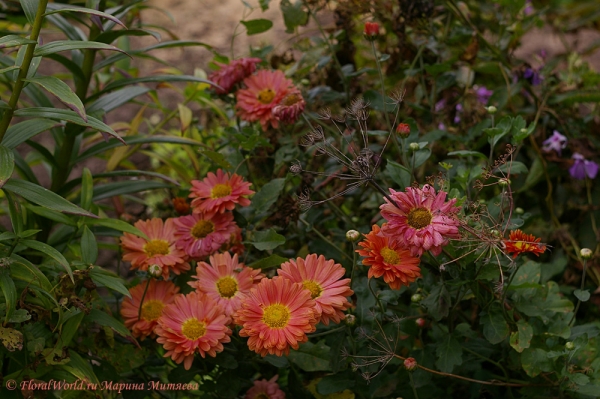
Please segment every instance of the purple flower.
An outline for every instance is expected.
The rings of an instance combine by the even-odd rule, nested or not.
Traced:
[[[461,119],[460,115],[461,115],[463,111],[463,107],[461,104],[457,104],[455,108],[456,112],[453,122],[456,124],[460,123]]]
[[[591,179],[595,178],[597,174],[599,169],[599,165],[593,161],[586,160],[583,155],[575,152],[572,156],[574,163],[569,170],[571,176],[576,179],[583,180],[587,177]]]
[[[530,82],[533,86],[537,86],[541,84],[543,77],[540,75],[538,70],[529,67],[527,68],[526,68],[523,74],[523,78],[524,78],[530,81]]]
[[[445,131],[446,129],[446,127],[444,123],[440,122],[438,125],[438,130],[440,130]]]
[[[567,138],[563,135],[558,132],[559,131],[554,130],[552,136],[543,142],[542,150],[545,152],[551,152],[552,150],[556,151],[561,156],[561,150],[565,148],[567,144]]]
[[[525,4],[524,13],[527,16],[532,15],[530,14],[534,13],[534,9],[531,3],[531,0],[526,0]]]
[[[486,105],[487,105],[489,98],[492,96],[493,92],[492,90],[488,90],[485,86],[479,86],[475,85],[474,88],[476,91],[477,99],[481,104]]]
[[[439,112],[443,110],[445,108],[446,104],[446,99],[441,99],[436,103],[434,108],[435,112]]]

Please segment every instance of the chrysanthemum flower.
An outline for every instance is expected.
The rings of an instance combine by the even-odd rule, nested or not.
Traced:
[[[242,303],[242,308],[235,313],[235,323],[242,326],[239,334],[243,337],[249,337],[248,342],[249,348],[262,356],[269,354],[280,356],[289,354],[289,347],[297,349],[300,343],[308,341],[307,333],[314,332],[318,320],[318,316],[315,309],[315,303],[311,298],[311,293],[300,284],[281,277],[276,277],[272,279],[262,279],[260,283],[252,289]]]
[[[209,80],[219,85],[222,89],[214,88],[215,92],[218,94],[228,94],[235,85],[254,73],[256,69],[256,64],[260,63],[262,60],[258,58],[240,58],[242,59],[233,60],[228,64],[224,64],[217,62],[214,63],[220,67],[219,70],[209,75]]]
[[[541,238],[537,238],[533,235],[524,233],[519,229],[510,232],[508,240],[504,240],[505,247],[507,253],[512,254],[514,259],[520,254],[527,252],[533,253],[537,256],[546,251],[546,245],[540,244]]]
[[[168,279],[170,270],[178,275],[183,271],[190,270],[191,267],[187,261],[188,257],[184,251],[176,246],[175,227],[173,219],[167,219],[163,224],[163,220],[158,218],[154,218],[149,220],[136,222],[134,226],[147,235],[147,239],[125,232],[121,239],[121,245],[124,252],[123,260],[131,262],[131,268],[146,271],[150,265],[156,264],[162,267],[164,279]]]
[[[296,122],[304,110],[306,104],[299,90],[294,87],[289,94],[284,97],[279,104],[272,108],[272,113],[276,120],[289,124]]]
[[[278,375],[275,376],[269,380],[263,379],[254,381],[254,386],[247,391],[244,399],[285,399],[285,393],[280,389],[278,384],[275,382],[278,378]]]
[[[230,342],[231,331],[227,326],[232,320],[223,314],[223,308],[210,298],[201,293],[192,292],[186,295],[178,295],[173,302],[164,308],[155,331],[158,336],[157,340],[167,351],[163,357],[170,357],[178,364],[183,363],[186,370],[190,369],[195,353],[198,352],[204,358],[207,354],[213,357],[223,350],[223,343]]]
[[[429,250],[436,256],[440,254],[443,246],[448,245],[448,238],[459,238],[458,226],[459,222],[456,216],[461,207],[455,206],[456,199],[445,202],[447,193],[442,191],[436,195],[434,188],[426,184],[423,189],[410,187],[406,187],[406,192],[397,192],[390,188],[391,197],[395,204],[385,198],[386,204],[381,205],[381,215],[389,222],[382,227],[382,233],[392,241],[399,243],[400,247],[409,248],[413,256],[420,256],[424,252]]]
[[[323,255],[309,254],[305,259],[301,258],[293,259],[283,263],[277,271],[278,275],[294,282],[301,283],[306,289],[310,291],[312,299],[315,301],[315,308],[317,311],[317,316],[321,322],[328,326],[330,320],[338,324],[345,316],[343,312],[352,306],[346,299],[354,293],[350,288],[350,279],[341,279],[345,273],[345,269],[333,260],[326,260]]]
[[[408,249],[402,247],[397,243],[391,243],[389,239],[380,233],[380,227],[373,224],[371,232],[365,235],[366,240],[359,242],[358,245],[364,249],[358,249],[355,251],[365,258],[362,261],[363,265],[370,267],[368,273],[369,278],[375,277],[376,278],[383,276],[384,281],[394,290],[400,289],[403,285],[408,286],[421,276],[419,265],[420,261],[418,257],[412,255]]]
[[[198,260],[215,252],[225,243],[229,240],[230,236],[235,230],[236,225],[230,212],[229,213],[216,214],[211,217],[204,214],[195,214],[184,216],[174,219],[176,228],[175,235],[177,247],[185,251],[188,256],[194,260]]]
[[[251,183],[244,181],[242,177],[236,174],[230,175],[219,168],[216,173],[209,172],[206,178],[201,181],[193,180],[189,197],[193,199],[191,204],[193,208],[193,213],[202,213],[210,215],[216,213],[222,213],[228,210],[233,210],[236,204],[243,206],[248,206],[252,202],[244,196],[254,194],[254,191],[249,189]]]
[[[220,247],[220,252],[230,252],[238,255],[242,255],[245,251],[245,247],[243,243],[242,230],[239,226],[236,225],[235,232],[231,234],[229,240]]]
[[[247,267],[242,263],[239,263],[237,254],[232,257],[228,252],[220,254],[216,254],[210,257],[210,264],[203,262],[199,262],[196,269],[196,276],[191,276],[198,281],[187,282],[189,285],[204,293],[210,297],[223,307],[227,316],[232,316],[241,307],[241,303],[243,299],[253,286],[259,282],[264,276],[259,269],[254,269]]]
[[[247,77],[243,82],[247,88],[238,90],[236,94],[238,114],[244,120],[250,122],[260,121],[263,130],[266,131],[270,125],[276,129],[278,126],[278,120],[273,116],[272,112],[273,108],[277,105],[291,92],[294,87],[293,82],[285,77],[283,71],[260,70],[255,74]]]
[[[129,289],[132,298],[124,298],[120,312],[124,320],[125,326],[131,331],[133,336],[142,340],[149,336],[155,337],[154,329],[157,324],[157,320],[161,315],[164,307],[173,302],[175,295],[179,292],[179,288],[169,281],[159,281],[151,278],[148,282],[144,282]],[[146,289],[146,295],[143,294]],[[141,314],[140,311],[140,303],[141,305]]]

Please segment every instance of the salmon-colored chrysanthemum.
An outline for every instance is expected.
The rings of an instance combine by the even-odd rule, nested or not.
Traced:
[[[323,255],[309,254],[305,259],[301,258],[293,259],[283,263],[277,271],[278,275],[297,283],[301,283],[304,287],[310,291],[312,299],[315,301],[315,307],[320,321],[327,325],[329,324],[329,320],[338,323],[345,318],[344,311],[352,307],[346,298],[354,294],[350,287],[350,278],[342,279],[345,273],[345,269],[333,260],[326,260]]]
[[[189,285],[204,293],[216,301],[219,305],[223,307],[227,316],[232,316],[241,307],[241,303],[243,299],[253,286],[259,282],[264,276],[259,269],[254,269],[247,267],[242,263],[239,263],[237,254],[232,257],[230,253],[226,253],[216,254],[210,257],[210,264],[203,262],[199,262],[196,269],[196,276],[191,276],[198,281],[187,282]]]
[[[278,378],[278,375],[276,375],[269,380],[263,379],[254,381],[254,386],[247,391],[244,399],[285,399],[285,393],[280,389],[278,384],[275,382]]]
[[[149,238],[147,239],[125,232],[121,239],[121,245],[124,253],[123,260],[131,262],[131,268],[146,271],[150,265],[157,264],[163,269],[163,278],[168,279],[170,270],[178,275],[183,271],[191,270],[186,252],[176,246],[175,227],[173,219],[167,219],[163,224],[163,220],[158,218],[154,218],[149,220],[136,222],[134,226],[144,233]]]
[[[230,342],[231,330],[227,327],[231,321],[230,317],[225,316],[222,307],[203,293],[193,292],[186,295],[177,295],[172,303],[165,307],[156,327],[155,331],[158,336],[157,340],[167,351],[163,357],[170,357],[179,365],[182,361],[186,370],[190,369],[195,353],[198,352],[204,358],[207,354],[213,357],[223,350],[223,343]]]
[[[236,94],[238,114],[244,120],[250,122],[260,121],[263,130],[266,131],[270,125],[277,129],[279,121],[273,116],[272,111],[288,94],[294,86],[292,81],[286,78],[283,72],[278,70],[273,71],[269,70],[260,70],[243,80],[243,84],[248,88],[238,90]]]
[[[213,88],[217,94],[228,94],[234,86],[256,71],[256,64],[260,63],[262,60],[258,58],[240,58],[242,59],[233,60],[228,64],[224,64],[217,62],[214,63],[220,67],[219,70],[210,74],[208,78],[222,88]]]
[[[318,315],[315,309],[315,303],[311,298],[310,291],[306,290],[302,285],[281,277],[275,277],[271,279],[264,279],[250,291],[242,303],[242,307],[235,314],[235,323],[242,326],[239,334],[243,337],[249,337],[248,342],[249,348],[262,356],[269,354],[280,356],[289,354],[289,347],[297,349],[300,343],[308,341],[307,333],[314,332],[318,319]]]
[[[235,232],[231,234],[229,240],[220,247],[220,252],[230,252],[238,255],[242,255],[245,251],[245,247],[243,243],[242,230],[239,226],[236,225]]]
[[[228,210],[233,210],[236,204],[243,206],[248,206],[252,202],[244,196],[254,194],[254,191],[249,189],[251,183],[244,181],[242,177],[236,174],[230,175],[219,168],[216,173],[209,172],[206,178],[201,181],[193,180],[189,197],[193,199],[191,204],[193,208],[193,213],[203,213],[209,215],[217,213],[223,213]]]
[[[272,113],[276,120],[289,124],[296,122],[304,110],[306,104],[299,90],[294,87],[289,94],[284,97],[279,104],[272,108]]]
[[[179,288],[169,281],[160,281],[152,279],[147,282],[139,284],[129,290],[132,298],[125,298],[122,303],[121,312],[126,327],[131,331],[133,336],[142,340],[148,336],[155,337],[154,329],[157,324],[157,320],[161,315],[164,307],[172,302],[179,291]],[[144,297],[144,290],[146,293]]]
[[[441,253],[443,246],[448,245],[448,238],[459,238],[458,226],[459,222],[456,216],[461,207],[455,206],[456,198],[445,203],[447,192],[441,191],[437,194],[432,186],[426,185],[422,188],[407,187],[405,192],[397,192],[390,188],[391,198],[396,204],[385,198],[386,203],[380,206],[381,215],[389,222],[382,227],[382,233],[392,241],[399,243],[401,247],[409,248],[413,256],[420,256],[423,252],[428,251],[437,256]]]
[[[225,243],[229,240],[230,236],[235,230],[236,225],[230,212],[222,214],[216,214],[209,218],[204,214],[195,214],[184,216],[174,219],[176,228],[175,235],[177,247],[182,249],[191,259],[198,260],[215,252]]]
[[[506,247],[506,253],[513,254],[513,258],[516,258],[520,253],[530,252],[538,256],[546,250],[546,245],[540,243],[541,238],[537,238],[533,235],[524,233],[519,229],[510,232],[508,240],[503,240]]]
[[[408,286],[421,276],[419,265],[421,259],[412,255],[408,249],[403,248],[397,243],[393,243],[387,237],[380,235],[380,227],[373,224],[371,232],[365,235],[366,240],[357,244],[364,249],[358,249],[355,251],[365,258],[362,261],[363,265],[370,267],[368,273],[369,278],[375,277],[376,278],[383,276],[384,281],[394,290],[400,289],[403,285]]]

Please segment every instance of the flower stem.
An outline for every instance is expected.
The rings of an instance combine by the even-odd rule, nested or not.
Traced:
[[[386,123],[390,134],[393,134],[392,128],[387,110],[387,107],[385,91],[385,83],[383,74],[380,62],[377,53],[375,46],[374,41],[370,41],[372,50],[376,63],[380,79],[381,89],[382,100],[383,112],[385,116]]]
[[[410,382],[415,399],[419,399],[419,398],[415,385],[412,373],[411,371],[408,372],[409,376]]]
[[[322,234],[317,230],[313,228],[310,224],[300,217],[298,220],[300,220],[305,226],[310,227],[311,227],[311,231],[312,231],[316,234],[324,241],[339,251],[342,255],[350,260],[352,259],[347,253],[329,239]]]
[[[138,313],[138,321],[141,320],[142,308],[144,301],[149,285],[151,279],[148,279],[141,299],[140,302]]]
[[[584,289],[586,273],[587,269],[587,259],[583,259],[583,272],[580,286],[580,290]],[[581,304],[581,299],[580,301],[579,297],[575,308],[573,314],[572,318],[569,324],[570,327],[573,326],[576,319],[576,315]]]
[[[368,281],[368,287],[375,299],[382,314],[382,315],[385,314],[385,310],[378,296],[374,291],[371,285],[371,278],[369,278]]]

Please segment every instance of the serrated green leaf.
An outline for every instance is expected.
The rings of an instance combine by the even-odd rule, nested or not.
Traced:
[[[271,206],[276,202],[279,196],[285,185],[286,178],[279,178],[271,181],[263,186],[252,198],[252,206],[258,215],[268,211]]]
[[[10,275],[9,269],[5,267],[0,267],[0,289],[2,290],[5,300],[6,305],[6,309],[5,324],[11,319],[16,307],[17,298],[17,294],[15,285]]]
[[[101,50],[107,50],[120,52],[126,54],[125,52],[117,47],[103,43],[91,41],[62,40],[59,40],[37,47],[34,52],[34,56],[39,57],[43,57],[52,54],[65,51],[88,49]]]
[[[41,242],[33,240],[22,240],[19,242],[29,248],[33,249],[42,253],[50,257],[60,264],[66,271],[73,282],[74,282],[73,274],[69,263],[66,259],[61,253],[51,246]]]
[[[55,77],[51,76],[44,76],[42,77],[37,77],[26,79],[26,81],[37,84],[39,85],[59,99],[64,104],[74,111],[87,123],[87,115],[83,104],[79,98],[66,83]]]
[[[533,328],[525,321],[522,319],[517,322],[518,331],[511,333],[510,338],[510,344],[517,352],[521,353],[525,349],[530,347],[531,340],[533,337]]]
[[[29,44],[34,44],[37,42],[20,36],[14,35],[7,35],[0,38],[0,49],[2,49],[19,46]]]
[[[305,25],[308,21],[308,13],[304,11],[302,2],[296,2],[296,4],[292,4],[289,0],[282,0],[280,6],[283,15],[287,33],[293,33],[296,27]]]
[[[12,175],[14,170],[14,155],[12,151],[6,147],[0,145],[0,187],[1,189],[4,185]]]
[[[286,262],[290,259],[279,256],[278,254],[273,254],[265,258],[261,259],[250,264],[247,266],[256,269],[265,269],[278,266],[285,262]]]
[[[82,260],[85,264],[92,265],[96,262],[98,254],[98,248],[96,239],[94,235],[88,227],[84,225],[83,229],[83,233],[81,239],[81,248]]]
[[[462,364],[462,349],[458,341],[450,335],[446,335],[437,345],[436,352],[438,359],[435,364],[441,372],[451,373],[455,366]]]
[[[483,326],[483,334],[488,341],[493,344],[498,344],[504,340],[509,335],[510,331],[508,324],[505,319],[498,304],[498,306],[490,306],[487,312],[482,312],[481,315],[480,322]]]
[[[268,31],[273,26],[273,22],[267,19],[256,19],[252,20],[240,21],[247,29],[247,35],[252,35],[262,33]]]
[[[273,229],[271,229],[264,231],[258,231],[254,232],[254,241],[250,243],[259,250],[271,250],[285,243],[286,242],[285,237],[279,234]]]

